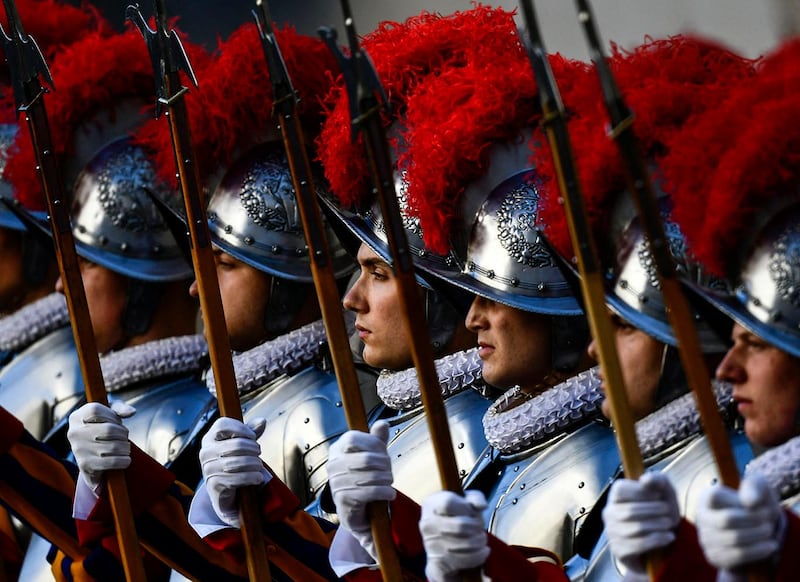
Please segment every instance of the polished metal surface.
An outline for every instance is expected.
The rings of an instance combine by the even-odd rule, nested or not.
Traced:
[[[312,282],[310,259],[287,160],[280,143],[258,146],[237,160],[226,173],[210,200],[208,207],[209,226],[215,243],[227,252],[255,268],[276,276],[295,281]],[[336,277],[345,276],[354,269],[354,263],[328,226],[326,235]]]
[[[22,421],[28,431],[37,439],[42,439],[54,425],[62,419],[83,397],[83,382],[71,328],[67,325],[40,339],[16,356],[12,362],[0,371],[0,404]]]
[[[426,416],[420,407],[387,419],[390,424],[390,439],[388,445],[388,452],[391,459],[395,487],[419,503],[428,495],[441,489],[441,483],[436,474],[436,463]],[[468,474],[487,446],[481,419],[493,401],[474,389],[468,388],[447,398],[444,402],[451,433],[457,468],[462,479]]]
[[[265,431],[259,440],[262,451],[262,458],[272,470],[300,499],[303,506],[311,501],[319,492],[327,481],[326,463],[330,444],[348,428],[335,375],[311,366],[290,377],[283,376],[274,380],[259,390],[245,396],[242,401],[245,421],[262,416],[267,422]],[[367,412],[379,404],[375,391],[375,376],[373,372],[359,371],[362,395]]]
[[[179,203],[177,195],[160,184],[156,176],[154,166],[140,147],[133,145],[127,137],[110,143],[94,156],[77,178],[73,192],[72,222],[77,251],[82,256],[111,270],[136,279],[151,281],[172,281],[191,278],[193,268],[186,260],[157,208],[150,198],[148,192],[177,209]]]

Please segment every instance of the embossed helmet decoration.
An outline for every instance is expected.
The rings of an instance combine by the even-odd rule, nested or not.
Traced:
[[[730,98],[687,129],[679,150],[664,171],[676,190],[674,214],[684,227],[690,249],[714,273],[732,278],[735,284],[734,295],[724,295],[700,288],[700,292],[721,311],[762,339],[796,357],[800,357],[800,201],[800,130],[795,122],[800,112],[797,97],[800,92],[800,81],[793,72],[800,63],[800,41],[788,43],[761,62],[755,79],[739,87]],[[704,203],[698,207],[695,195],[705,191]],[[702,152],[704,172],[696,161]]]
[[[684,236],[671,214],[670,186],[661,179],[659,167],[670,152],[666,145],[692,116],[699,115],[715,104],[745,76],[752,74],[752,63],[724,49],[701,40],[679,36],[666,39],[648,41],[628,54],[615,48],[610,64],[628,105],[635,114],[634,131],[654,169],[654,185],[658,195],[667,242],[679,274],[684,279],[724,290],[727,286],[723,279],[712,277],[688,251]],[[635,205],[627,189],[624,163],[615,144],[606,133],[607,115],[596,79],[564,95],[565,104],[577,112],[570,124],[570,133],[589,215],[606,267],[606,303],[617,315],[661,342],[676,347],[677,342],[668,319],[655,266],[636,214]],[[563,256],[575,262],[551,160],[540,151],[536,159],[546,179],[542,191],[545,202],[543,214],[548,237]],[[699,314],[695,313],[701,345],[707,352],[724,352],[727,345]]]
[[[581,315],[581,310],[548,247],[538,224],[538,175],[531,163],[533,132],[540,119],[535,81],[525,50],[512,29],[507,35],[515,41],[498,47],[492,59],[476,59],[462,67],[451,67],[423,81],[408,100],[405,139],[410,146],[401,153],[400,162],[407,169],[409,213],[419,218],[427,247],[434,252],[452,252],[458,261],[458,273],[430,271],[451,283],[487,298],[523,310],[558,316]],[[586,66],[553,56],[554,71],[567,83]],[[502,68],[495,65],[499,58],[504,64]]]

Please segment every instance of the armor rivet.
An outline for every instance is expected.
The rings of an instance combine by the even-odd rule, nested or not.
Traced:
[[[468,264],[468,270],[472,272],[476,271],[475,270],[475,263],[471,261]]]
[[[335,404],[336,407],[342,407],[342,403],[341,401],[337,401]]]
[[[578,485],[579,490],[580,489],[584,487],[585,485],[585,483],[584,482],[580,482]]]
[[[395,430],[395,435],[399,434],[400,430],[398,429]]]
[[[753,298],[753,303],[756,307],[760,307],[761,305],[761,301],[757,298]]]
[[[518,472],[520,467],[518,466],[517,465],[514,469],[515,474],[517,472]]]
[[[127,243],[124,242],[120,244],[120,251],[123,253],[127,253],[127,252],[129,249],[129,247]]]
[[[619,286],[623,289],[627,289],[628,287],[628,283],[625,279],[619,281]]]
[[[183,410],[179,408],[179,409],[176,410],[176,414],[178,415],[182,415]]]
[[[310,448],[310,444],[307,443],[304,448],[306,449],[304,450],[309,450]]]
[[[310,422],[310,419],[309,418],[305,418],[304,420],[304,424],[305,422],[306,424]]]
[[[61,378],[63,374],[64,373],[60,371],[56,373],[56,378]]]
[[[272,245],[271,248],[271,252],[274,254],[279,254],[281,251],[280,247],[277,245]]]
[[[639,295],[639,300],[642,304],[647,303],[649,299],[646,295],[642,294]]]
[[[86,227],[82,225],[79,225],[78,227],[78,231],[83,234],[84,233],[87,231]]]
[[[512,505],[516,505],[518,503],[518,499],[516,498],[512,500]]]
[[[519,279],[515,277],[514,276],[511,280],[511,284],[513,287],[517,287],[520,283]]]
[[[233,229],[231,225],[226,225],[224,228],[225,233],[227,234],[231,234]]]
[[[98,241],[101,246],[105,246],[108,242],[108,241],[107,237],[101,235],[99,238],[99,241]]]
[[[520,486],[520,490],[524,490],[526,486],[525,482],[524,484],[523,482]]]
[[[295,252],[296,256],[301,257],[305,254],[305,253],[304,249],[299,248],[295,250]]]
[[[581,514],[584,514],[586,511],[585,507],[581,507],[579,510],[580,515]]]
[[[313,469],[313,465],[309,465],[308,467],[308,471],[311,472]]]
[[[490,279],[494,279],[495,277],[495,273],[493,270],[489,270],[487,273],[487,277]]]
[[[249,246],[250,244],[251,246],[254,242],[254,241],[253,237],[248,236],[244,238],[244,243]]]
[[[458,445],[458,449],[463,449],[465,445],[463,444],[465,443],[459,443]]]
[[[460,471],[460,476],[463,477],[466,475],[466,471],[463,469],[461,470]]]
[[[419,256],[421,257],[425,257],[427,254],[426,250],[422,249],[419,252]]]
[[[153,254],[160,254],[162,250],[162,248],[158,245],[154,245],[152,249]]]
[[[489,458],[490,457],[490,453],[486,453],[485,456],[485,458]]]
[[[544,282],[540,282],[537,286],[538,291],[542,292],[543,291],[545,290],[546,286]]]

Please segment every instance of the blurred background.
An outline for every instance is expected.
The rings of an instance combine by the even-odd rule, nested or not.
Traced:
[[[718,41],[746,56],[755,57],[771,50],[784,38],[800,31],[800,0],[594,0],[593,7],[606,44],[613,41],[626,48],[640,44],[646,35],[657,37],[684,32],[693,32]],[[170,15],[179,17],[179,28],[194,41],[213,49],[219,37],[223,38],[242,23],[251,21],[250,10],[255,6],[255,0],[167,0],[167,9]],[[403,20],[424,10],[446,14],[470,8],[473,3],[467,0],[350,0],[358,34],[368,33],[382,20]],[[574,2],[570,0],[536,0],[535,5],[548,51],[561,53],[572,58],[588,58],[576,18]],[[291,23],[302,33],[315,34],[318,26],[335,26],[343,36],[343,23],[338,0],[270,0],[269,6],[276,24]],[[124,22],[125,0],[93,0],[94,4],[120,28]],[[512,9],[518,6],[516,1],[503,0],[485,3]],[[146,0],[140,3],[145,17],[153,13],[153,2]]]

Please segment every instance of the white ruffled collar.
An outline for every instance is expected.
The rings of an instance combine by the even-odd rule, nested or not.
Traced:
[[[783,500],[800,491],[800,435],[781,445],[768,450],[746,465],[745,474],[748,475],[756,473],[764,477],[776,491],[778,491]]]
[[[483,420],[484,430],[487,441],[501,453],[510,454],[526,449],[560,434],[573,426],[597,413],[603,396],[599,389],[601,384],[596,367],[576,375],[536,396],[530,397],[522,392],[519,387],[511,388],[488,409]]]
[[[101,366],[107,391],[113,393],[140,382],[177,374],[184,374],[198,372],[204,369],[207,365],[208,347],[202,335],[187,335],[167,338],[123,349],[104,356],[100,359]]]
[[[70,320],[65,298],[61,293],[53,293],[28,305],[7,316],[0,319],[0,350],[9,351],[18,351],[27,347],[46,335],[69,324]]]
[[[476,347],[472,349],[451,354],[435,361],[435,365],[441,388],[443,398],[447,398],[482,380],[482,364]],[[421,405],[421,397],[419,383],[415,367],[401,371],[396,371],[383,370],[378,378],[376,387],[379,398],[389,407],[396,410],[410,410]]]
[[[693,394],[689,392],[667,404],[636,423],[636,431],[641,453],[644,458],[650,458],[668,449],[674,445],[702,431],[700,417]],[[712,380],[712,386],[719,410],[725,415],[732,400],[732,387],[728,383]]]
[[[294,373],[310,364],[319,357],[323,347],[328,344],[323,320],[318,320],[274,339],[263,343],[249,350],[233,356],[233,362],[239,394],[243,395],[257,390],[281,375]],[[349,334],[353,331],[354,313],[344,312],[345,324]],[[209,391],[216,396],[216,386],[213,374],[208,373],[206,380]]]

